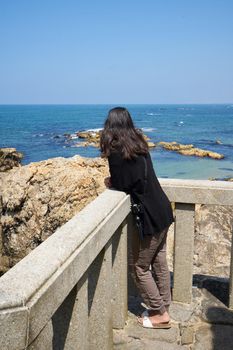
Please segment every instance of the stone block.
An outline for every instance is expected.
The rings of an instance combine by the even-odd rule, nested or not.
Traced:
[[[49,321],[48,323],[42,330],[38,336],[30,345],[27,349],[30,350],[42,350],[40,349],[46,350],[50,350],[54,349],[53,336],[53,330],[52,321]]]
[[[186,204],[176,203],[176,207],[175,236],[174,263],[174,277],[173,300],[176,301],[186,303],[191,303],[192,299],[192,285],[193,263],[194,241],[194,214],[195,206],[192,204]]]
[[[88,271],[88,313],[89,317],[88,322],[88,328],[89,350],[94,350],[98,349],[105,350],[109,350],[113,349],[113,335],[112,318],[111,287],[112,257],[111,240],[108,245],[102,250],[90,267]]]
[[[29,317],[27,308],[18,308],[14,309],[8,309],[0,311],[0,350],[18,350],[25,349],[27,345],[27,333],[28,319]]]
[[[170,329],[155,329],[157,330],[143,328],[143,327],[139,325],[136,319],[134,318],[135,319],[131,319],[126,323],[129,323],[125,326],[124,330],[128,337],[136,338],[141,339],[156,340],[163,341],[169,343],[173,343],[177,344],[178,338],[179,340],[180,332],[179,328],[177,325],[173,325]]]
[[[227,325],[206,325],[206,326],[202,324],[196,331],[195,338],[194,347],[193,345],[193,350],[204,350],[202,349],[209,350],[232,350],[233,346],[233,326]]]
[[[125,221],[119,228],[114,235],[112,239],[112,301],[113,323],[113,328],[118,328],[116,329],[124,328],[127,317],[127,313],[128,309],[127,304],[128,304],[127,295],[127,270],[128,272],[127,263],[127,224]]]
[[[188,344],[192,344],[194,339],[194,328],[192,326],[188,326],[186,327],[181,327],[181,344],[183,345]]]
[[[53,330],[54,335],[53,338],[53,348],[57,350],[88,350],[88,309],[87,286],[87,277],[86,273],[79,282],[73,289],[66,298],[55,313],[52,318]]]

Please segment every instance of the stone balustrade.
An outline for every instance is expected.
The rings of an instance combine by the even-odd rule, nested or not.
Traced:
[[[130,198],[123,193],[111,190],[107,190],[60,228],[50,237],[3,276],[0,280],[0,350],[43,349],[93,350],[98,349],[109,350],[113,348],[112,333],[113,328],[124,328],[127,315],[127,231],[132,229],[130,217]],[[175,230],[174,279],[173,300],[183,303],[191,303],[192,295],[192,275],[195,207],[195,203],[204,204],[233,205],[233,184],[225,182],[161,179],[161,183],[170,200],[175,203],[175,213],[176,219]],[[231,263],[230,290],[229,307],[233,310],[233,263]]]
[[[173,300],[184,303],[191,303],[192,299],[192,287],[193,265],[194,241],[195,206],[195,204],[221,205],[228,206],[233,206],[233,183],[222,181],[196,180],[161,179],[160,182],[171,202],[175,202],[175,233],[174,256],[174,275]],[[233,249],[232,247],[231,252],[230,292],[229,295],[229,308],[233,309]]]
[[[43,349],[94,349],[112,349],[112,328],[123,328],[127,315],[127,223],[126,219],[130,211],[130,198],[123,193],[111,190],[107,190],[86,207],[4,275],[0,280],[0,350]]]

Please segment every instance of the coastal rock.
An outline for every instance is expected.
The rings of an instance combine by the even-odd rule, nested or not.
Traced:
[[[158,145],[163,147],[164,148],[168,150],[178,151],[186,149],[190,149],[194,147],[192,144],[184,145],[186,144],[180,144],[174,141],[172,142],[166,142],[162,141],[158,143]]]
[[[204,150],[197,148],[191,148],[189,149],[181,149],[181,150],[177,152],[184,155],[192,156],[205,157],[209,157],[215,159],[223,159],[224,157],[224,155],[214,152],[206,150]]]
[[[0,148],[0,172],[5,172],[15,167],[19,167],[21,165],[21,161],[23,157],[23,154],[20,152],[16,151],[16,149],[14,148]]]
[[[78,138],[79,139],[86,140],[75,144],[75,147],[89,147],[89,146],[98,148],[100,147],[99,143],[100,143],[101,130],[95,131],[90,130],[88,131],[79,131],[74,134],[75,135],[64,134],[65,137],[69,140]],[[150,139],[147,135],[143,134],[144,139],[147,141],[148,145],[149,148],[153,148],[157,146],[156,145],[155,143],[150,141]]]
[[[159,142],[158,145],[168,150],[176,151],[181,154],[188,156],[208,157],[215,159],[220,159],[224,158],[224,155],[214,152],[208,150],[204,150],[199,148],[195,148],[192,144],[186,144],[188,145],[182,144],[180,144],[176,142]]]
[[[66,222],[96,197],[100,193],[105,189],[104,183],[104,179],[108,174],[107,162],[101,158],[86,159],[79,156],[75,156],[67,159],[63,158],[56,158],[31,164],[12,170],[1,176],[0,215],[1,220],[0,229],[0,273],[3,273],[20,260],[49,236],[59,227]]]

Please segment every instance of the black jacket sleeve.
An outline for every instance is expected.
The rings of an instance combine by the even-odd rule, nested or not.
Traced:
[[[143,193],[144,181],[144,160],[139,157],[131,160],[127,160],[122,158],[121,154],[117,153],[112,153],[108,159],[111,178],[112,187],[118,190],[123,191],[129,194],[131,194],[135,192],[139,193]]]

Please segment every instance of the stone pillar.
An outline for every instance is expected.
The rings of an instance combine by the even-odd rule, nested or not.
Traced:
[[[104,350],[109,350],[113,349],[113,337],[111,291],[112,287],[111,284],[112,280],[111,276],[112,270],[112,251],[111,240],[94,260],[88,271],[88,311],[89,315],[88,328],[89,350],[95,350],[99,349]]]
[[[175,213],[176,218],[175,227],[174,257],[174,280],[173,297],[173,301],[181,302],[186,303],[191,303],[192,299],[193,258],[194,244],[194,224],[195,204],[189,204],[175,203]]]
[[[124,328],[127,317],[128,306],[127,303],[127,225],[126,220],[119,228],[114,235],[112,241],[112,300],[113,328],[119,329]]]
[[[232,235],[231,252],[231,260],[230,273],[229,290],[229,308],[233,310],[233,233],[232,231]]]
[[[53,329],[54,336],[53,337],[53,347],[59,350],[88,350],[88,285],[87,274],[84,274],[80,280],[77,284],[72,290],[58,309],[52,317]]]

